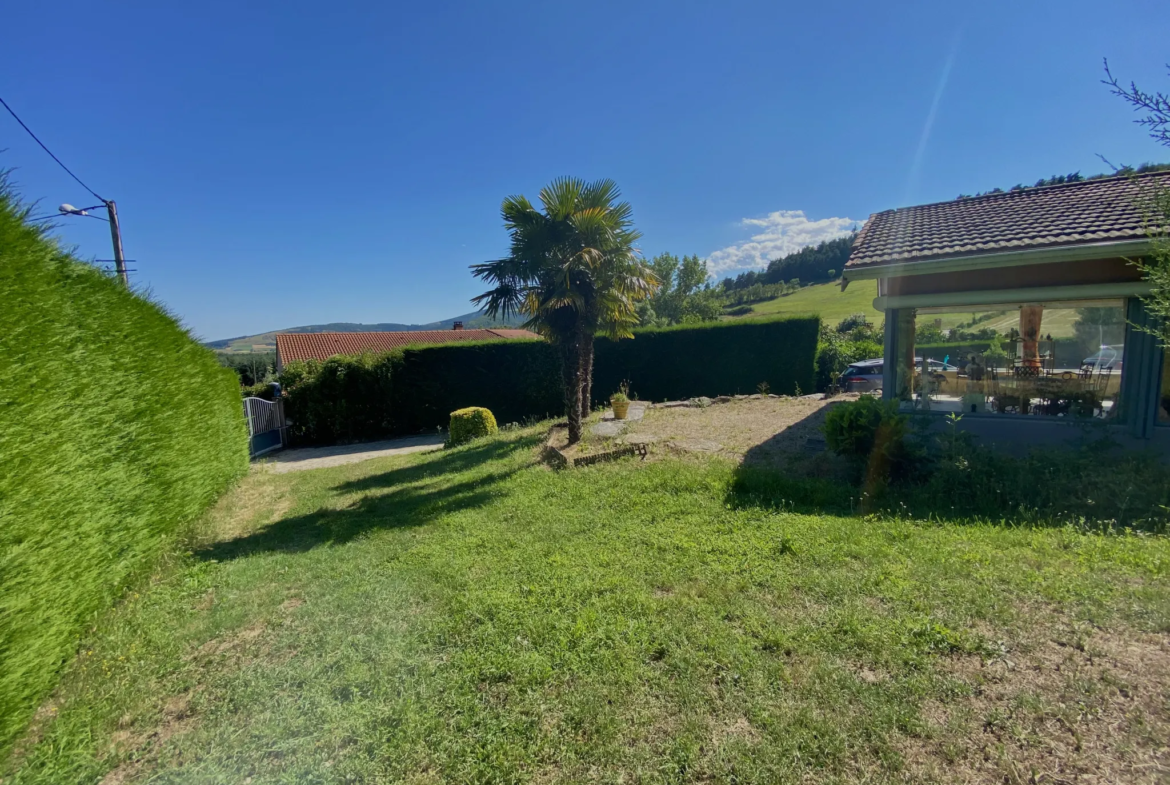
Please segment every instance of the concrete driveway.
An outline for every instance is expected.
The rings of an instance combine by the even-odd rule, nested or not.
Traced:
[[[262,457],[256,462],[263,470],[276,473],[283,473],[323,468],[359,462],[382,457],[441,449],[444,443],[444,436],[439,433],[349,445],[307,448],[288,449]]]

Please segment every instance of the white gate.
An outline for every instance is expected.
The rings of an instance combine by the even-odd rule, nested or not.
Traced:
[[[283,447],[284,442],[283,406],[281,401],[274,402],[255,397],[243,398],[245,417],[248,425],[250,454],[255,457]]]

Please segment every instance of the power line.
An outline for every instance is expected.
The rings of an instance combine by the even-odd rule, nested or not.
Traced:
[[[21,126],[54,161],[76,181],[96,198],[104,203],[107,201],[87,185],[64,164],[32,131],[19,117],[5,101],[0,96],[0,103],[13,117]]]
[[[28,220],[32,222],[48,220],[59,218],[71,215],[78,215],[81,217],[88,217],[103,221],[108,223],[108,219],[86,213],[87,214],[75,213],[59,213],[30,218]]]

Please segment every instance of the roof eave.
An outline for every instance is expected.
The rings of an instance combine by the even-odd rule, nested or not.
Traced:
[[[843,280],[849,281],[974,270],[1084,260],[1141,256],[1149,250],[1149,239],[1144,238],[1135,240],[1126,240],[1041,247],[1002,252],[943,257],[918,261],[903,261],[869,264],[851,268],[847,266],[843,272]]]

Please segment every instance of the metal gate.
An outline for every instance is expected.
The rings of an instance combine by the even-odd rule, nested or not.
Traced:
[[[279,449],[284,445],[283,405],[281,401],[274,402],[255,397],[243,398],[245,416],[248,426],[250,455],[254,457]]]

